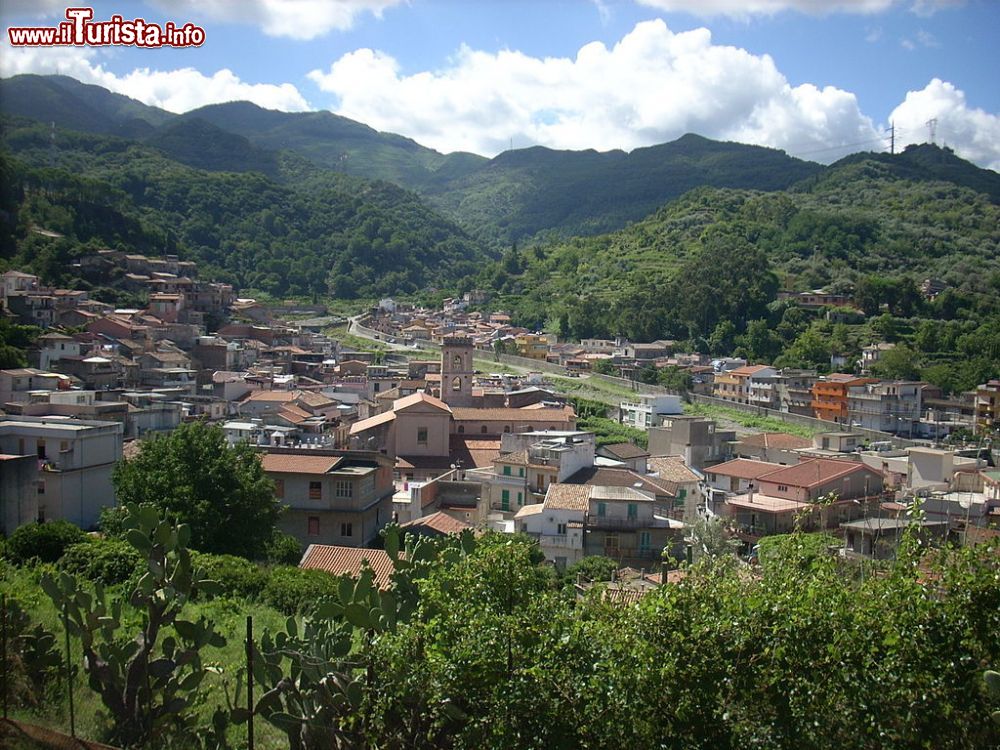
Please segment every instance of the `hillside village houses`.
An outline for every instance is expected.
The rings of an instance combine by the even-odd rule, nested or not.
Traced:
[[[865,430],[919,437],[928,433],[928,408],[938,429],[956,425],[995,427],[1000,386],[991,380],[957,406],[921,382],[888,382],[847,372],[828,375],[751,363],[741,358],[675,353],[675,343],[593,339],[572,343],[514,326],[508,313],[487,311],[488,294],[477,290],[444,302],[441,311],[420,309],[386,298],[359,320],[359,332],[402,344],[420,343],[441,353],[416,359],[351,350],[321,331],[340,321],[320,306],[296,303],[269,305],[238,297],[229,285],[200,281],[195,263],[104,250],[78,260],[81,278],[117,273],[142,306],[117,308],[77,291],[46,288],[37,276],[13,270],[0,275],[0,314],[42,328],[25,367],[0,371],[0,516],[5,534],[24,523],[64,518],[90,530],[103,507],[115,503],[110,471],[142,438],[171,430],[186,420],[219,423],[230,442],[253,443],[287,510],[281,527],[308,547],[309,567],[358,566],[358,556],[339,551],[376,545],[380,529],[395,519],[411,533],[447,534],[471,527],[523,532],[537,539],[546,558],[561,568],[595,553],[643,571],[686,557],[691,529],[701,516],[720,516],[748,544],[799,523],[844,534],[849,548],[873,554],[873,529],[848,525],[880,518],[896,519],[919,493],[931,517],[947,526],[986,527],[1000,520],[996,473],[981,456],[930,448],[865,450]],[[602,359],[627,378],[648,367],[678,366],[692,375],[692,392],[740,407],[829,420],[830,431],[809,440],[779,433],[738,434],[705,417],[686,415],[680,395],[639,387],[610,415],[648,432],[648,450],[629,443],[600,445],[593,433],[579,429],[574,408],[539,376],[479,373],[473,363],[477,354],[571,374],[588,372]]]

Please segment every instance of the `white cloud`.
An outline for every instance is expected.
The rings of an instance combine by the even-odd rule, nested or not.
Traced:
[[[492,155],[507,148],[512,138],[515,148],[535,144],[564,149],[628,149],[672,140],[687,132],[784,148],[792,153],[818,155],[810,158],[835,159],[851,150],[836,147],[878,140],[880,135],[869,119],[861,113],[854,94],[831,87],[791,86],[768,55],[757,56],[739,48],[712,44],[710,32],[704,28],[673,34],[661,19],[641,23],[610,49],[597,41],[580,48],[575,58],[537,58],[507,49],[494,54],[462,47],[444,70],[403,75],[392,56],[365,48],[343,55],[325,71],[313,70],[309,78],[340,101],[333,111],[386,131],[401,133],[442,151],[465,150]]]
[[[639,3],[666,12],[683,12],[702,17],[727,16],[741,18],[760,15],[772,15],[785,11],[793,11],[816,15],[827,15],[833,13],[855,13],[868,14],[884,12],[899,0],[638,0]]]
[[[929,140],[928,120],[936,119],[936,141],[940,144],[946,144],[955,150],[957,154],[982,166],[1000,171],[1000,116],[968,106],[964,93],[952,84],[935,78],[922,90],[908,92],[903,102],[893,110],[889,119],[896,124],[897,143],[903,146],[913,143],[923,143]]]
[[[259,27],[266,35],[308,40],[322,36],[333,30],[346,30],[352,28],[357,18],[367,12],[379,19],[385,9],[400,4],[404,0],[152,0],[155,5],[172,14],[178,19],[186,21],[192,18],[207,18],[225,22],[250,24]]]
[[[263,107],[288,111],[301,111],[309,109],[309,105],[293,84],[253,84],[244,82],[230,70],[222,69],[208,76],[192,68],[163,71],[141,68],[120,76],[108,70],[96,60],[98,53],[89,48],[60,47],[46,48],[13,48],[5,41],[0,47],[0,76],[7,77],[23,73],[60,74],[71,76],[85,83],[95,84],[146,103],[175,112],[184,112],[207,104],[239,100],[251,101]]]

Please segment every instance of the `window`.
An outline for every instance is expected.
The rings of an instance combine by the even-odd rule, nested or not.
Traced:
[[[517,494],[517,503],[520,507],[523,503],[523,497],[522,492],[519,491]]]
[[[462,390],[462,379],[457,376],[452,379],[452,390],[457,392]]]
[[[320,532],[320,521],[319,517],[315,516],[308,516],[308,530],[307,532],[308,536],[319,536]]]
[[[487,432],[487,427],[486,425],[482,425],[481,428],[481,432],[482,434],[486,434]]]
[[[417,444],[419,445],[426,446],[428,443],[428,431],[427,427],[417,427]]]
[[[650,541],[650,531],[641,531],[639,535],[639,548],[640,552],[648,552],[651,546]]]
[[[503,472],[502,472],[504,476],[510,476],[511,474],[511,466],[507,465],[504,465],[503,468]]]
[[[373,386],[373,392],[378,393],[380,390],[380,383],[374,381]]]
[[[781,491],[788,491],[788,486],[784,485],[778,485],[778,490]]]
[[[461,355],[455,355],[453,359],[453,366],[456,367],[461,367],[462,365],[462,359]]]
[[[335,497],[340,498],[352,498],[352,483],[348,480],[337,480],[335,486]]]
[[[353,534],[352,523],[341,523],[341,537],[352,537]]]
[[[605,517],[607,507],[605,502],[599,502],[597,508],[597,513],[598,517]]]
[[[45,480],[39,480],[37,488],[37,495],[45,495]]]
[[[317,481],[309,481],[309,494],[308,496],[310,500],[322,500],[322,483]]]
[[[557,523],[557,535],[566,535],[567,531],[567,523]]]
[[[70,450],[70,445],[69,441],[60,441],[60,452],[65,452]]]
[[[524,467],[519,467],[518,472],[518,476],[520,477],[524,477]]]
[[[284,498],[284,479],[274,479],[275,487],[275,496],[278,498]]]
[[[459,425],[457,430],[458,434],[464,434],[465,430],[465,429],[464,425]]]
[[[501,509],[504,511],[509,511],[510,507],[510,494],[509,490],[504,489],[501,493]]]
[[[510,433],[511,431],[511,429],[509,425],[508,425],[504,427],[504,433]]]
[[[40,439],[36,441],[37,455],[38,459],[47,459],[45,441]]]
[[[633,503],[628,503],[627,514],[628,519],[637,519],[637,512],[638,508],[637,504]]]

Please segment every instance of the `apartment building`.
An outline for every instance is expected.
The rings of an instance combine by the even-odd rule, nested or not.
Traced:
[[[0,417],[0,453],[15,456],[34,456],[39,466],[37,489],[37,517],[42,520],[65,519],[85,529],[97,527],[101,508],[116,504],[111,478],[113,467],[122,457],[123,424],[113,422],[79,420],[62,417],[22,417]]]
[[[379,532],[391,519],[394,487],[392,479],[392,460],[373,452],[291,448],[269,448],[262,456],[263,469],[275,483],[277,498],[288,507],[277,525],[304,544],[330,544],[353,547],[369,546],[376,538]]]

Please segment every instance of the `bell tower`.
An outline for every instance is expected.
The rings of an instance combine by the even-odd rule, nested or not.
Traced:
[[[469,337],[453,335],[444,337],[442,347],[441,378],[441,400],[450,406],[467,407],[473,406],[472,386],[473,378],[473,344]]]

